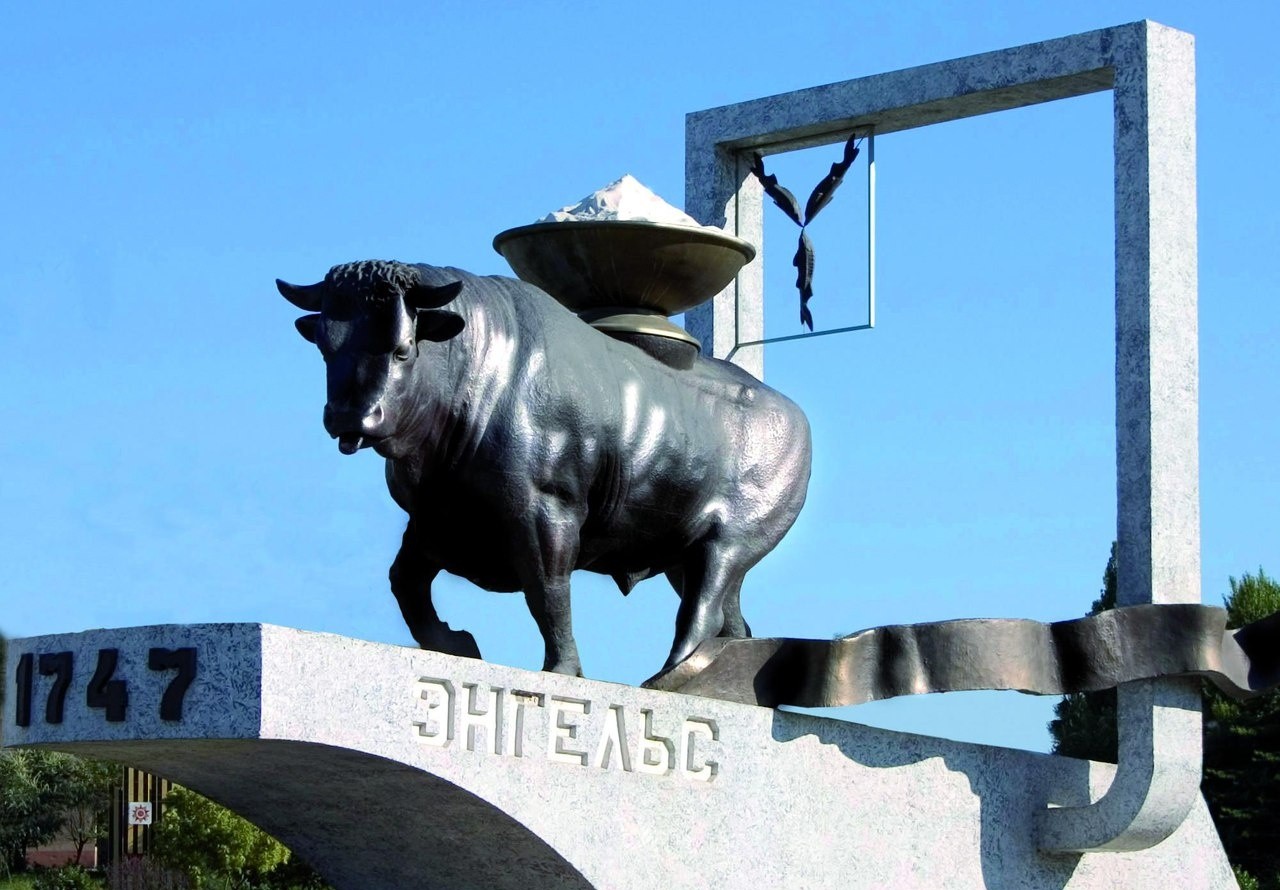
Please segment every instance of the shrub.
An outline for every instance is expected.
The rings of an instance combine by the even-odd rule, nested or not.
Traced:
[[[190,790],[176,786],[165,799],[165,812],[153,830],[154,856],[159,862],[183,872],[196,890],[211,890],[223,887],[245,890],[260,884],[265,875],[289,859],[289,851],[273,838],[236,814]]]
[[[1241,890],[1260,890],[1260,886],[1259,881],[1241,867],[1237,865],[1233,867],[1233,871],[1240,889]]]
[[[42,870],[36,874],[32,886],[33,890],[101,890],[102,885],[94,876],[79,866],[72,865],[64,867]]]

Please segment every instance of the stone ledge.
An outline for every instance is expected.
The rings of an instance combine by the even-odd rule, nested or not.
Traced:
[[[16,700],[5,703],[5,744],[36,744],[128,762],[188,785],[246,815],[306,857],[338,888],[481,887],[674,887],[973,886],[1066,887],[1158,886],[1233,887],[1234,882],[1202,801],[1170,839],[1145,852],[1045,855],[1035,850],[1035,816],[1045,805],[1082,805],[1105,791],[1114,767],[1057,757],[886,731],[831,719],[512,668],[432,653],[267,625],[195,625],[104,630],[10,641],[8,677],[18,678],[19,658],[34,654],[29,727],[16,726]],[[148,669],[148,652],[154,648],[196,648],[199,665],[176,721],[160,717],[161,698],[177,673]],[[113,678],[126,681],[129,699],[122,722],[107,722],[105,709],[88,707],[86,693],[103,649],[119,652]],[[58,677],[39,673],[39,654],[73,653],[61,724],[46,723],[46,701]]]

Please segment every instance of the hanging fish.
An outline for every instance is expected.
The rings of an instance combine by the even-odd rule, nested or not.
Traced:
[[[831,165],[830,172],[815,188],[807,201],[803,225],[807,226],[831,200],[836,190],[842,182],[845,174],[859,153],[859,148],[854,145],[855,136],[851,136],[845,145],[843,159]]]
[[[803,225],[801,220],[798,202],[792,192],[778,184],[776,175],[765,175],[762,155],[756,153],[754,157],[751,171],[761,183],[765,192],[784,213],[798,225]]]
[[[797,251],[793,259],[793,264],[797,270],[797,279],[796,284],[801,298],[800,315],[802,325],[806,325],[812,333],[813,327],[813,320],[811,312],[808,307],[808,303],[813,294],[812,284],[814,268],[814,252],[812,244],[806,230],[802,227],[799,237]]]
[[[859,152],[854,133],[846,140],[842,159],[832,165],[828,174],[814,189],[807,202],[802,220],[798,203],[793,193],[779,184],[775,175],[766,173],[762,154],[754,153],[750,170],[760,183],[764,191],[783,212],[789,218],[800,227],[800,236],[793,264],[797,270],[796,284],[800,297],[800,322],[812,332],[814,327],[813,318],[808,304],[813,294],[814,248],[805,228],[830,201]]]

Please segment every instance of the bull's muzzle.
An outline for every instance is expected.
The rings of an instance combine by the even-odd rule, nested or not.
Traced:
[[[339,450],[344,454],[353,454],[361,448],[370,446],[385,435],[384,426],[385,416],[383,406],[379,403],[363,414],[354,412],[335,410],[331,405],[326,405],[324,413],[324,425],[328,433],[338,440]]]

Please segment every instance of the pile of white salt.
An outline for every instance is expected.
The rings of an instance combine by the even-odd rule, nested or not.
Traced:
[[[546,215],[538,222],[567,222],[613,220],[622,221],[641,221],[703,228],[695,219],[659,197],[628,173],[618,180],[587,196],[578,202]]]

